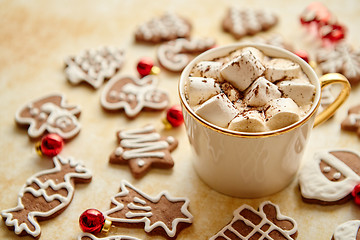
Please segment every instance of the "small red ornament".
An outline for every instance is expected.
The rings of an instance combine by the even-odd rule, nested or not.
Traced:
[[[304,50],[298,50],[294,52],[294,53],[308,63],[309,63],[309,54]]]
[[[359,184],[357,185],[356,185],[352,191],[352,195],[354,198],[355,203],[358,205],[360,205],[360,184]]]
[[[44,136],[41,140],[41,141],[36,144],[36,150],[39,155],[45,155],[51,157],[58,155],[62,150],[63,149],[64,141],[60,136],[54,133],[52,133]]]
[[[153,75],[159,74],[160,70],[160,68],[156,66],[154,66],[154,63],[152,59],[148,57],[144,57],[140,59],[138,64],[137,65],[137,70],[141,76],[142,77],[146,76],[150,74],[155,74]]]
[[[174,105],[169,109],[167,110],[166,119],[163,119],[163,122],[166,128],[169,129],[173,127],[177,127],[181,125],[184,121],[182,113],[181,106],[179,105]]]
[[[332,43],[336,43],[341,40],[345,38],[346,32],[346,27],[340,24],[332,24],[334,25],[329,25],[323,26],[320,30],[320,35],[323,40],[328,40]]]
[[[306,26],[307,25],[311,23],[314,23],[318,25],[328,24],[335,21],[334,18],[328,8],[323,5],[322,3],[318,2],[311,2],[305,9],[301,14],[300,16],[300,20],[301,24]]]
[[[103,214],[99,211],[95,209],[88,209],[82,213],[79,219],[79,225],[83,232],[94,233],[100,233],[102,229],[105,222],[105,218]]]

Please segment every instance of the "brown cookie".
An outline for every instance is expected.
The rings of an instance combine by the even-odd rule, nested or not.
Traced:
[[[90,182],[92,177],[91,172],[80,164],[76,162],[71,157],[67,158],[57,156],[53,158],[54,168],[40,172],[27,179],[26,183],[20,191],[18,198],[18,205],[14,208],[2,211],[1,214],[6,225],[18,235],[29,235],[35,238],[39,238],[41,233],[41,229],[38,221],[46,220],[58,216],[69,205],[73,197],[75,189],[74,188],[75,183],[86,183]]]
[[[341,204],[351,199],[351,193],[355,186],[360,183],[360,155],[354,151],[346,150],[323,150],[315,153],[313,159],[306,162],[300,171],[299,176],[299,183],[303,200],[307,202],[328,205]]]
[[[283,48],[292,52],[293,52],[295,48],[294,47],[290,42],[286,41],[284,37],[280,34],[278,34],[274,33],[274,34],[267,35],[266,37],[256,37],[254,40],[255,42],[260,43],[267,44],[278,47]]]
[[[157,53],[157,58],[160,64],[166,69],[173,72],[181,72],[190,61],[197,55],[215,46],[215,40],[211,38],[191,39],[181,38],[164,43],[158,48]]]
[[[250,239],[267,239],[271,240],[284,239],[296,239],[298,233],[297,228],[297,223],[291,218],[281,214],[278,206],[268,201],[265,201],[259,207],[259,211],[254,210],[251,206],[243,205],[241,207],[234,211],[234,217],[232,221],[215,235],[208,240],[227,240]]]
[[[71,56],[65,59],[66,66],[65,68],[65,72],[69,81],[73,84],[78,84],[83,81],[89,84],[94,88],[98,88],[102,85],[104,81],[109,79],[115,75],[122,67],[124,62],[124,51],[116,48],[108,46],[97,49],[91,49],[83,51],[77,56]]]
[[[276,25],[278,21],[278,17],[274,14],[264,10],[241,9],[235,8],[237,7],[233,7],[228,9],[227,13],[223,20],[222,25],[224,31],[228,32],[233,35],[237,40],[247,35],[253,35],[262,31],[265,31]]]
[[[123,180],[121,184],[120,192],[111,199],[111,203],[110,210],[104,212],[104,214],[108,220],[112,221],[113,224],[119,226],[136,227],[140,227],[144,226],[144,230],[148,233],[157,234],[161,235],[167,238],[175,238],[180,231],[192,223],[193,217],[188,209],[189,205],[189,200],[186,198],[179,198],[171,197],[168,192],[164,191],[155,197],[151,197],[132,186],[127,182]]]
[[[138,27],[135,32],[135,37],[136,41],[142,42],[153,43],[158,43],[173,40],[177,38],[186,38],[190,36],[191,28],[192,28],[190,23],[188,20],[173,13],[167,13],[162,16],[157,18],[154,18],[147,22],[139,26]]]
[[[20,126],[28,126],[28,134],[31,139],[38,139],[47,133],[55,133],[64,139],[70,139],[76,136],[80,132],[81,126],[78,121],[81,111],[78,106],[71,106],[66,103],[65,98],[62,94],[52,94],[32,101],[20,108],[16,113],[15,120]]]
[[[360,240],[360,221],[358,220],[351,220],[353,221],[348,221],[336,227],[332,240]]]
[[[169,104],[168,94],[165,92],[156,88],[157,80],[154,75],[149,75],[140,79],[133,77],[116,76],[109,81],[105,86],[101,96],[101,104],[104,109],[112,111],[123,109],[127,117],[134,118],[143,110],[164,110]]]
[[[155,129],[151,124],[142,128],[137,129],[118,131],[117,136],[119,145],[110,156],[109,163],[120,164],[128,164],[132,173],[135,178],[142,178],[152,167],[166,169],[171,168],[175,165],[170,153],[178,146],[178,141],[174,138],[170,136],[166,137],[156,133]]]
[[[348,111],[348,116],[343,120],[341,124],[341,128],[342,130],[356,132],[357,135],[360,139],[360,105],[355,105],[357,106],[351,107]]]
[[[348,79],[352,86],[357,85],[360,81],[360,49],[355,49],[347,43],[343,43],[341,44],[337,44],[334,49],[323,48],[318,51],[316,55],[316,60],[320,69],[323,74],[330,73],[340,73],[344,75]]]

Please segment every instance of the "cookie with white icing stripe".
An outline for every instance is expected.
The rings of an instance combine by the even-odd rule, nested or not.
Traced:
[[[295,220],[289,217],[282,215],[278,206],[268,201],[261,203],[258,211],[247,205],[243,205],[233,212],[234,216],[232,221],[215,235],[210,238],[210,240],[227,240],[250,239],[261,239],[278,240],[287,239],[289,240],[297,238],[298,231],[297,228],[297,224]]]
[[[360,221],[358,220],[351,220],[353,221],[348,221],[336,227],[332,240],[360,240]]]
[[[173,13],[165,13],[164,15],[152,19],[147,22],[142,24],[138,26],[135,32],[135,37],[136,41],[141,42],[154,43],[152,44],[173,40],[179,38],[187,38],[190,36],[192,25],[191,27],[190,21]]]
[[[348,150],[325,150],[323,151],[319,151],[314,154],[313,159],[309,159],[304,165],[300,171],[299,176],[299,183],[303,200],[310,203],[315,203],[327,205],[343,203],[351,199],[351,193],[355,186],[360,183],[360,155],[356,152]]]
[[[263,10],[241,9],[235,8],[237,7],[233,7],[228,9],[227,13],[223,20],[222,25],[224,31],[228,32],[233,35],[237,40],[247,35],[253,35],[262,31],[265,31],[276,25],[278,21],[278,17],[274,14],[270,12]]]
[[[169,104],[169,98],[167,93],[161,90],[156,88],[157,82],[156,76],[150,75],[144,77],[140,79],[135,77],[117,75],[110,80],[105,86],[101,96],[101,104],[103,108],[110,111],[123,110],[128,118],[135,118],[143,110],[164,110]]]
[[[341,124],[341,128],[342,130],[356,132],[357,135],[360,139],[360,105],[358,105],[351,107],[348,111],[348,116],[343,120]]]
[[[117,137],[119,146],[112,152],[109,159],[110,163],[117,164],[128,164],[132,174],[135,178],[141,178],[152,168],[170,169],[175,165],[170,153],[178,146],[178,142],[174,137],[168,136],[162,136],[156,132],[154,127],[151,124],[142,128],[128,130],[124,130],[117,132]]]
[[[166,69],[173,72],[181,72],[190,61],[197,55],[215,46],[215,40],[211,38],[198,38],[190,39],[181,38],[164,43],[158,48],[157,53],[157,58],[160,64]]]
[[[105,46],[97,49],[93,49],[85,50],[75,56],[71,56],[65,59],[65,72],[68,79],[72,84],[78,84],[81,82],[85,82],[89,84],[94,88],[98,88],[102,85],[104,81],[109,79],[115,75],[122,68],[124,61],[124,51],[115,47]]]

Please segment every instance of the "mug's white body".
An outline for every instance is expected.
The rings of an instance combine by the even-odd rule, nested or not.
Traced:
[[[212,188],[222,193],[236,197],[249,198],[261,197],[278,192],[288,185],[294,178],[299,168],[314,121],[316,112],[320,99],[320,83],[315,73],[310,66],[295,55],[281,49],[259,44],[237,44],[211,50],[200,55],[191,62],[183,71],[179,85],[179,92],[182,104],[185,124],[188,137],[194,153],[193,162],[196,171],[202,180]],[[266,55],[286,58],[298,62],[316,88],[313,105],[305,117],[298,122],[284,128],[270,132],[258,133],[241,133],[228,130],[214,125],[197,116],[186,101],[185,92],[185,84],[192,68],[199,62],[203,60],[209,60],[226,55],[233,50],[247,46],[253,46],[263,51]]]

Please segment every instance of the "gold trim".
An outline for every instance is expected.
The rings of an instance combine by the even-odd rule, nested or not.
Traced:
[[[111,227],[112,223],[112,221],[107,219],[105,219],[105,221],[101,230],[102,233],[108,233]]]
[[[346,77],[338,73],[331,73],[323,75],[320,79],[319,79],[321,83],[321,89],[322,89],[326,86],[333,84],[341,84],[342,88],[339,94],[333,103],[332,103],[318,115],[317,115],[314,123],[314,127],[315,127],[322,123],[331,117],[335,112],[344,102],[346,100],[350,93],[351,87]]]

